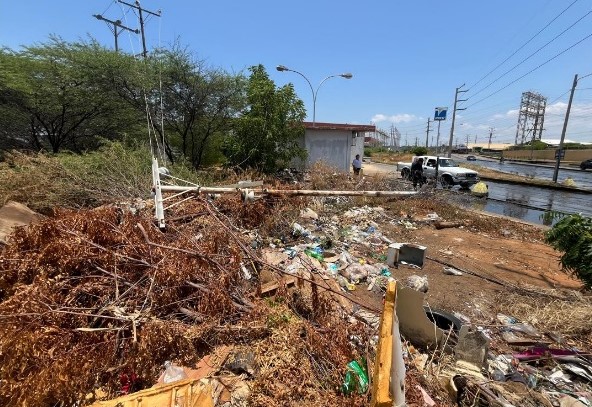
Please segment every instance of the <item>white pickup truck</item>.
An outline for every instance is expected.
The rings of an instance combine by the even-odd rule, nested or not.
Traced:
[[[425,178],[436,178],[436,166],[438,173],[438,177],[443,187],[459,185],[463,188],[468,188],[479,181],[479,177],[476,171],[469,169],[460,167],[454,160],[445,157],[427,156],[418,156],[413,159],[423,158],[423,174]],[[397,162],[397,169],[404,179],[410,179],[412,163]]]

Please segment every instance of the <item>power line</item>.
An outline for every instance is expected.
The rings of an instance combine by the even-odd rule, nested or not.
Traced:
[[[476,84],[471,85],[470,89],[478,84],[486,78],[500,67],[515,55],[527,45],[535,38],[547,28],[577,2],[580,0],[574,0],[570,5],[554,18],[550,21],[541,29],[534,35],[517,49],[509,56],[475,83]]]
[[[517,64],[508,70],[484,87],[466,99],[470,99],[483,91],[514,70],[534,56],[572,28],[585,18],[592,13],[592,9],[587,13],[581,17],[560,33],[554,37],[549,41],[525,58]]]
[[[552,61],[566,52],[570,50],[592,36],[592,33],[591,33],[562,51],[547,60],[518,78],[512,81],[503,87],[483,98],[466,107],[468,108],[477,104],[500,92],[505,89],[532,73],[539,69],[548,63]]]

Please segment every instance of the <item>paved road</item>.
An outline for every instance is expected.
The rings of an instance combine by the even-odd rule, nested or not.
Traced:
[[[533,186],[509,184],[497,181],[487,181],[489,188],[489,199],[475,202],[475,208],[485,211],[509,216],[536,223],[543,223],[540,217],[546,210],[552,210],[569,213],[581,213],[587,216],[592,216],[591,198],[590,194],[585,194]],[[382,174],[400,177],[395,165],[365,162],[363,166],[364,173],[369,175]],[[587,173],[583,176],[592,176],[592,173]]]
[[[505,161],[503,164],[496,160],[484,159],[478,158],[477,161],[471,161],[470,163],[503,172],[520,175],[527,177],[542,179],[547,180],[552,180],[554,171],[554,166],[531,164],[525,164]],[[561,167],[558,173],[558,182],[562,182],[569,177],[573,179],[577,187],[587,189],[592,189],[592,170],[583,171],[578,168]],[[466,161],[466,157],[460,156],[455,160],[461,164]]]

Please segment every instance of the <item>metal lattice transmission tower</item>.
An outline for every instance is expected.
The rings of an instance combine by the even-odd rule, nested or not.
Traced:
[[[394,125],[391,125],[390,132],[390,134],[392,142],[392,147],[396,148],[397,150],[400,146],[401,133],[399,131]]]
[[[530,139],[532,141],[539,140],[541,139],[544,127],[544,117],[546,108],[547,98],[540,94],[535,92],[528,91],[522,93],[521,101],[516,133],[515,144],[524,144],[526,140]]]
[[[377,127],[376,131],[379,142],[379,144],[383,146],[387,146],[388,144],[388,137],[389,137],[386,131],[382,129],[378,129]]]

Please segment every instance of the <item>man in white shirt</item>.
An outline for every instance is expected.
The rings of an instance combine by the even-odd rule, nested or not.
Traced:
[[[362,165],[362,163],[360,159],[360,155],[358,153],[355,157],[355,158],[352,163],[352,164],[354,175],[359,175]]]

